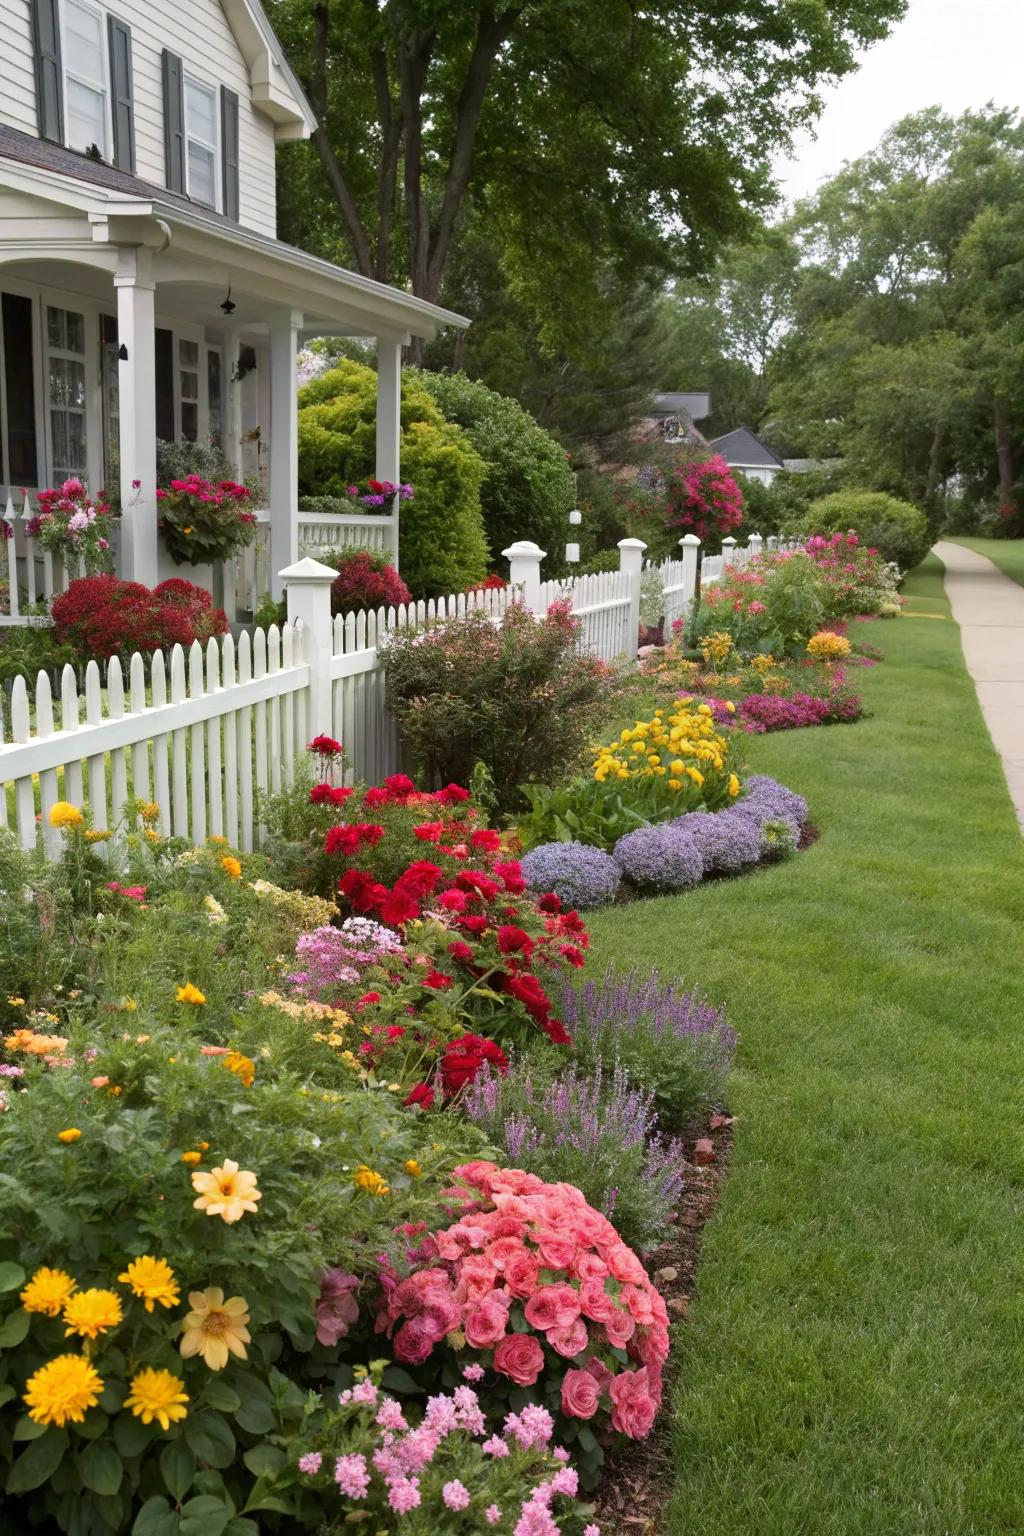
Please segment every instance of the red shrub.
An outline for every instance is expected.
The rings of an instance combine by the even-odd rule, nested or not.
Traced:
[[[329,558],[328,563],[336,567],[339,573],[331,588],[332,610],[335,614],[397,606],[411,602],[411,594],[399,574],[382,555],[366,550],[340,551]]]
[[[213,608],[210,593],[178,577],[163,583],[152,590],[139,583],[122,580],[108,574],[73,580],[66,592],[54,600],[51,610],[57,642],[71,644],[82,659],[101,658],[123,651],[169,649],[175,644],[190,646],[195,640],[205,643],[211,636],[227,633],[228,625],[224,611]]]

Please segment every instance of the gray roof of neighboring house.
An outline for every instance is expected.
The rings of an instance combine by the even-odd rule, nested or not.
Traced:
[[[661,416],[674,415],[685,415],[692,421],[698,421],[706,418],[711,412],[711,395],[706,392],[665,392],[654,395],[654,409],[653,414]]]
[[[784,468],[783,460],[761,441],[751,429],[742,426],[711,441],[708,445],[732,466],[769,467]]]

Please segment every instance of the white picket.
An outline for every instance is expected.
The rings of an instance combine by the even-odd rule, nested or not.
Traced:
[[[132,746],[132,794],[138,801],[150,802],[150,788],[148,743],[141,739]],[[140,715],[146,708],[146,691],[145,664],[140,653],[136,652],[131,655],[129,670],[130,696],[130,707],[133,715]]]
[[[224,716],[224,795],[225,807],[224,834],[232,846],[239,846],[238,725],[236,712],[232,711]],[[222,659],[223,664],[222,681],[225,696],[230,699],[236,683],[235,662],[235,650],[233,638],[229,634],[223,642]]]
[[[221,718],[217,715],[211,715],[206,724],[207,787],[210,835],[224,836],[221,745]],[[212,636],[207,644],[205,656],[206,668],[206,694],[215,694],[220,692],[220,652],[216,641]]]
[[[158,729],[153,741],[153,787],[154,799],[159,809],[158,822],[160,834],[167,837],[171,830],[171,798],[168,765],[169,734]],[[162,651],[157,651],[153,656],[151,670],[151,686],[152,702],[158,722],[167,702],[166,667]]]
[[[117,831],[123,819],[125,805],[128,798],[127,760],[125,747],[115,747],[110,751],[112,827]],[[112,720],[124,719],[124,698],[123,677],[120,662],[116,656],[108,662],[107,687],[107,715]]]
[[[198,845],[205,842],[207,837],[207,823],[206,808],[207,802],[205,726],[200,719],[190,729],[190,749],[191,825],[193,841]],[[205,696],[204,662],[203,650],[198,641],[194,641],[189,652],[188,674],[190,699],[194,701]]]
[[[183,725],[171,733],[171,803],[173,832],[176,837],[189,838],[188,800],[187,747],[188,726]],[[186,675],[183,648],[177,644],[172,649],[170,672],[171,705],[183,704],[186,699]]]
[[[101,751],[88,755],[86,761],[87,795],[94,828],[98,830],[109,829],[107,806],[105,754]],[[99,725],[103,720],[103,701],[100,669],[96,661],[90,660],[86,669],[86,726]]]
[[[252,731],[252,705],[244,705],[237,713],[236,722],[240,809],[239,846],[247,853],[254,849],[252,760],[253,756]],[[248,632],[242,631],[238,647],[238,676],[240,684],[249,683],[252,678],[252,650]]]

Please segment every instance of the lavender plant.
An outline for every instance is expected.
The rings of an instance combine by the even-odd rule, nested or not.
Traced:
[[[691,812],[666,825],[695,843],[703,859],[705,873],[735,873],[746,867],[758,863],[760,856],[760,842],[759,829],[747,816],[741,816],[731,809],[716,812],[698,811]]]
[[[705,861],[697,841],[686,835],[676,823],[665,823],[641,828],[627,834],[616,843],[613,856],[623,873],[635,887],[646,892],[666,892],[687,889],[699,883],[704,873]],[[705,813],[709,821],[715,821],[726,812]]]
[[[541,893],[554,892],[565,906],[584,910],[604,905],[614,899],[620,883],[621,873],[616,861],[602,849],[578,842],[553,842],[540,845],[526,854],[522,862],[523,874],[530,888]]]
[[[602,1062],[622,1064],[631,1080],[651,1096],[662,1124],[671,1130],[682,1130],[724,1103],[727,1076],[736,1044],[735,1032],[727,1025],[724,1010],[710,1005],[700,993],[664,982],[657,972],[643,977],[636,969],[620,976],[610,968],[601,980],[589,980],[577,989],[565,984],[558,1000],[559,1015],[573,1036],[576,1055],[585,1068]]]
[[[496,1147],[503,1147],[510,1163],[552,1182],[565,1181],[580,1189],[590,1204],[610,1217],[625,1242],[643,1253],[661,1242],[683,1186],[685,1169],[681,1143],[660,1136],[654,1094],[632,1084],[624,1066],[617,1062],[609,1070],[598,1055],[591,1070],[582,1072],[573,1067],[541,1086],[535,1082],[530,1058],[515,1062],[506,1077],[492,1075],[486,1066],[466,1091],[463,1110]]]

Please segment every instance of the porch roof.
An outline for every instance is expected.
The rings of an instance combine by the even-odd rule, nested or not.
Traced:
[[[94,243],[148,245],[167,255],[165,280],[180,281],[182,268],[210,263],[241,282],[272,283],[278,300],[304,312],[306,333],[413,335],[430,339],[445,326],[468,327],[468,318],[390,286],[335,265],[298,248],[248,228],[191,199],[46,140],[0,125],[0,183],[75,209],[88,219]]]

